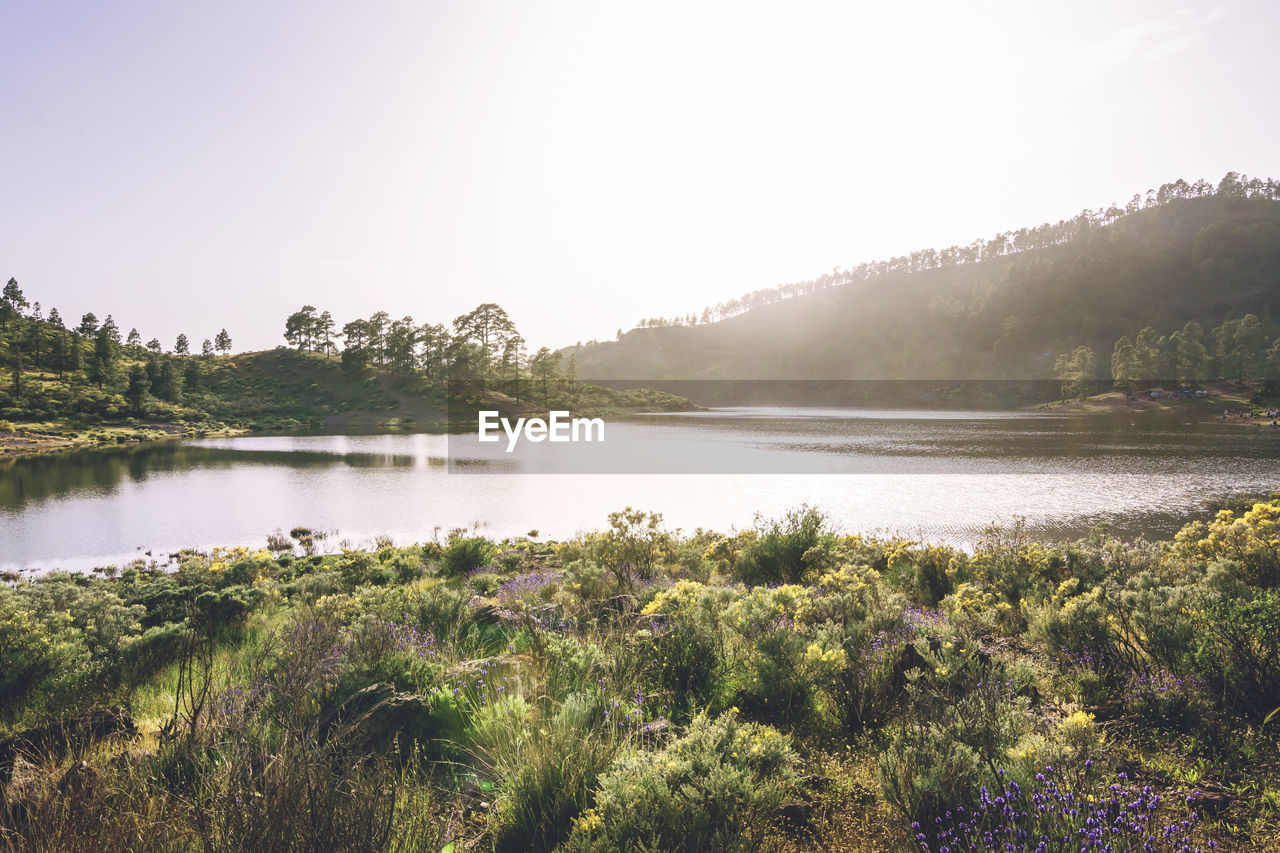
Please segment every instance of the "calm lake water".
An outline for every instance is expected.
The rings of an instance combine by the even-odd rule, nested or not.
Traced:
[[[445,535],[450,528],[476,526],[496,538],[536,530],[544,537],[561,538],[605,525],[608,512],[628,506],[663,512],[669,527],[728,529],[750,526],[757,512],[772,516],[805,502],[822,507],[845,531],[890,534],[962,544],[972,543],[986,525],[1025,516],[1030,527],[1047,537],[1074,537],[1103,522],[1126,534],[1168,537],[1211,496],[1280,487],[1280,429],[1235,423],[1187,424],[1181,417],[1145,414],[1081,417],[1018,413],[751,408],[642,418],[607,424],[604,444],[523,444],[509,455],[502,444],[478,445],[474,435],[290,435],[180,441],[20,460],[0,470],[0,569],[43,570],[125,563],[148,552],[161,559],[183,547],[264,543],[269,532],[300,526],[332,532],[323,547],[367,544],[382,534],[401,545]]]

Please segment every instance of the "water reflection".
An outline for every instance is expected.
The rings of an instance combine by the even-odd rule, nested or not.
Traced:
[[[601,526],[608,512],[630,505],[664,513],[671,527],[725,529],[750,525],[757,510],[771,516],[805,501],[820,506],[845,530],[899,534],[960,544],[971,543],[985,525],[1025,516],[1031,529],[1048,536],[1075,536],[1097,523],[1109,523],[1122,533],[1166,537],[1211,495],[1280,487],[1280,431],[1234,423],[1184,424],[1179,417],[1131,416],[1083,418],[1001,413],[734,409],[724,412],[653,416],[609,425],[606,445],[560,445],[567,455],[537,456],[541,444],[510,455],[476,444],[474,435],[298,435],[189,440],[94,450],[17,461],[0,468],[0,568],[87,568],[136,556],[218,544],[262,544],[270,531],[298,526],[340,531],[330,542],[358,544],[385,533],[402,542],[429,539],[452,528],[478,525],[493,536],[519,535],[533,528],[556,539]]]
[[[337,453],[320,449],[269,449],[164,441],[101,449],[92,448],[45,456],[37,456],[14,460],[0,469],[0,509],[16,510],[25,505],[72,492],[88,495],[113,495],[125,480],[141,483],[149,478],[184,471],[227,469],[252,466],[280,467],[298,469],[340,466],[359,468],[414,467],[418,462],[412,454],[355,452]]]

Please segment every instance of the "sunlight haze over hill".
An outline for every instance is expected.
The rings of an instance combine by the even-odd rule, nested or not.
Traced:
[[[642,317],[694,311],[738,294],[869,260],[1073,216],[1178,177],[1215,180],[1228,170],[1273,175],[1279,87],[1273,4],[1241,2],[1174,7],[1160,3],[806,4],[703,4],[505,3],[468,1],[357,5],[328,2],[233,3],[9,4],[0,14],[6,45],[3,209],[0,218],[2,268],[70,318],[92,310],[171,341],[179,318],[203,317],[232,330],[239,350],[279,344],[284,316],[309,301],[347,318],[377,310],[445,321],[480,302],[502,303],[536,346],[560,346],[629,329]]]

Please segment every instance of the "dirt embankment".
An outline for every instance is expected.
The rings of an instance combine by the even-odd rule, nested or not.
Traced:
[[[0,431],[0,463],[35,455],[60,452],[86,447],[107,446],[175,438],[186,436],[231,435],[243,434],[244,430],[227,428],[215,431],[196,430],[183,425],[169,424],[107,425],[87,426],[80,430],[62,423],[43,423],[18,426],[12,431]]]
[[[1170,389],[1143,389],[1129,396],[1116,390],[1082,399],[1041,405],[1036,409],[1073,414],[1101,414],[1122,412],[1180,414],[1198,422],[1215,421],[1226,421],[1248,425],[1256,425],[1264,421],[1269,424],[1271,419],[1266,417],[1266,413],[1280,408],[1280,401],[1253,402],[1261,386],[1259,382],[1214,381],[1203,385],[1204,397],[1170,396]],[[1153,396],[1152,391],[1160,392]]]

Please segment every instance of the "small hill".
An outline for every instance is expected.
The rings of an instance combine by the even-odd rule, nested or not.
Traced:
[[[1173,200],[1127,213],[1117,210],[1100,225],[1090,221],[1068,222],[1071,236],[1058,243],[969,262],[939,263],[928,269],[886,271],[856,282],[831,286],[754,308],[718,323],[634,329],[615,341],[570,348],[582,376],[590,380],[699,379],[1051,379],[1055,357],[1083,345],[1097,351],[1097,378],[1109,378],[1109,356],[1117,340],[1148,326],[1165,335],[1194,320],[1208,331],[1211,326],[1249,314],[1258,315],[1265,339],[1275,336],[1280,315],[1280,204],[1269,191],[1258,198],[1225,193]]]

